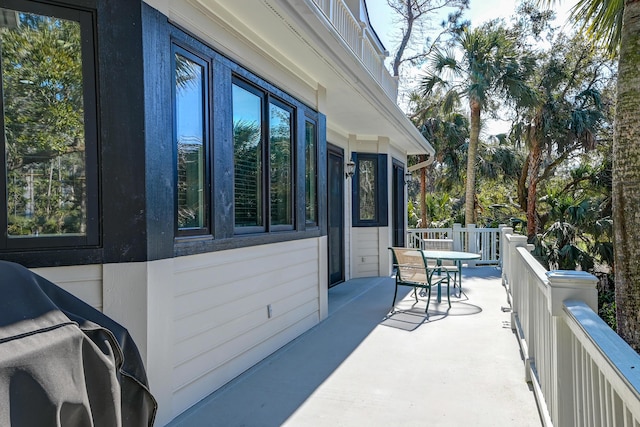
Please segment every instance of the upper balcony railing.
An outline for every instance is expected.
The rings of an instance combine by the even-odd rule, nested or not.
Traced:
[[[392,101],[397,102],[398,83],[397,79],[392,76],[387,70],[384,65],[384,61],[386,56],[386,52],[381,52],[376,46],[375,36],[369,28],[367,23],[360,20],[355,17],[343,0],[313,0],[314,2],[332,24],[353,52],[362,62],[365,67],[374,78],[380,85]]]

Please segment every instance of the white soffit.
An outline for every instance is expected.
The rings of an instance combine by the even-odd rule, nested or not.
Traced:
[[[232,34],[234,38],[263,52],[262,57],[278,63],[268,76],[263,69],[252,69],[252,59],[239,57],[228,51],[224,52],[244,66],[278,85],[300,99],[317,107],[315,100],[309,99],[309,92],[303,89],[300,82],[314,89],[319,85],[326,88],[326,98],[321,102],[322,112],[326,114],[328,126],[345,135],[354,134],[360,139],[375,139],[379,136],[388,137],[392,145],[409,154],[434,154],[434,150],[395,103],[387,95],[335,30],[312,0],[187,0],[193,5]],[[284,80],[292,77],[277,75],[278,66],[284,68],[299,79],[298,85]],[[220,35],[212,34],[205,38],[215,39]],[[180,11],[174,11],[181,16]]]

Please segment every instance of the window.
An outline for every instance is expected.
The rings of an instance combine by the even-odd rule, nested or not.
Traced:
[[[262,210],[263,203],[262,168],[262,133],[263,125],[262,121],[263,97],[260,92],[234,84],[232,93],[233,97],[233,129],[234,151],[234,181],[235,227],[258,227],[263,230],[264,224]]]
[[[270,131],[269,140],[270,175],[271,221],[272,228],[278,226],[287,226],[290,230],[293,226],[293,173],[292,152],[293,148],[292,139],[292,109],[272,99],[270,103],[269,126]]]
[[[356,165],[355,172],[353,178],[353,211],[352,213],[354,226],[387,226],[388,222],[388,209],[387,160],[387,156],[383,154],[353,153],[353,159]]]
[[[317,190],[317,132],[315,123],[307,120],[305,123],[305,220],[307,226],[318,226]]]
[[[358,174],[357,172],[359,191],[359,211],[358,221],[375,221],[377,218],[377,212],[376,208],[377,204],[376,195],[376,188],[377,182],[376,175],[376,168],[377,164],[376,159],[361,158],[357,164]]]
[[[208,185],[207,156],[208,150],[207,131],[208,113],[207,96],[208,66],[207,62],[175,46],[173,58],[174,64],[174,105],[175,141],[177,148],[177,209],[176,214],[178,235],[205,234],[209,231],[208,220]]]
[[[169,26],[172,51],[166,55],[174,75],[169,85],[173,115],[173,137],[162,140],[163,146],[172,148],[172,158],[163,151],[161,170],[172,167],[175,172],[175,194],[165,197],[174,201],[174,210],[170,212],[176,226],[170,249],[178,256],[319,236],[325,233],[326,216],[323,203],[325,189],[320,184],[326,175],[326,165],[319,160],[325,148],[325,116],[176,27]],[[164,77],[159,73],[156,79],[160,80]]]
[[[284,230],[292,230],[294,224],[293,175],[294,145],[293,108],[268,94],[242,81],[235,79],[232,90],[233,104],[234,176],[235,228],[238,233]]]
[[[0,211],[0,218],[6,231],[0,241],[3,248],[54,247],[73,247],[99,244],[98,221],[98,182],[95,78],[92,15],[88,12],[24,1],[15,8],[0,9],[3,18],[0,24],[2,83],[2,153],[0,173],[5,205]]]

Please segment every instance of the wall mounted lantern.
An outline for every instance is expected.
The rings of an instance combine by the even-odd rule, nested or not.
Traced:
[[[345,178],[352,178],[355,172],[355,163],[351,160],[350,160],[346,163],[345,168]]]
[[[407,184],[412,181],[412,173],[407,171],[405,174],[404,179],[405,177],[405,184]]]

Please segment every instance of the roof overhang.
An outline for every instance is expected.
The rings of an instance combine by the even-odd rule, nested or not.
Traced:
[[[313,0],[252,0],[250,8],[243,0],[186,0],[186,2],[169,2],[168,16],[178,24],[209,41],[217,41],[214,47],[247,68],[251,68],[253,60],[242,56],[228,42],[242,43],[274,66],[270,71],[262,68],[253,71],[280,86],[291,94],[313,106],[326,115],[328,128],[343,135],[355,135],[358,140],[373,140],[383,137],[389,138],[389,144],[408,154],[430,154],[433,158],[434,150],[402,111],[356,54]],[[226,34],[202,34],[208,31],[202,23],[203,16],[196,17],[184,9],[190,6],[225,30]],[[278,76],[278,70],[286,69],[288,76]],[[292,74],[296,76],[295,83],[290,82]],[[151,4],[155,0],[145,0]]]

